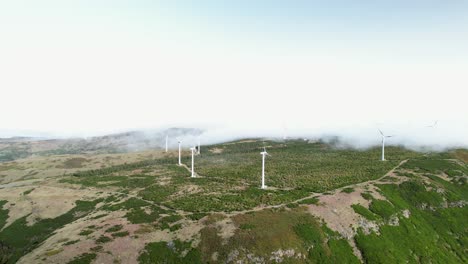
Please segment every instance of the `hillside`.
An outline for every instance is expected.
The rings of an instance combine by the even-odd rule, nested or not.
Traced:
[[[196,178],[190,178],[190,152],[184,149],[182,160],[183,166],[177,166],[177,153],[174,149],[168,153],[158,150],[118,153],[94,153],[30,156],[18,160],[0,163],[0,263],[128,263],[295,263],[462,263],[468,261],[467,223],[467,150],[455,150],[442,153],[419,153],[397,147],[386,147],[387,162],[379,161],[380,149],[357,150],[346,149],[319,141],[290,140],[281,142],[247,139],[202,147],[201,155],[195,156]],[[266,190],[260,190],[261,152],[264,146],[269,152],[266,162]]]
[[[33,156],[45,156],[69,154],[84,154],[123,153],[148,150],[153,149],[161,149],[165,147],[165,137],[169,134],[173,137],[194,137],[200,135],[201,130],[189,128],[169,128],[169,129],[154,131],[135,131],[87,138],[45,139],[24,137],[4,138],[0,138],[0,162],[8,161],[12,161]],[[174,140],[171,145],[175,144]]]

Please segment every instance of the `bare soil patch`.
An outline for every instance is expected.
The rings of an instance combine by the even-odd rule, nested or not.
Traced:
[[[218,154],[222,153],[224,150],[225,149],[219,148],[214,148],[209,150],[211,153]]]
[[[355,188],[355,191],[351,193],[338,192],[334,194],[319,196],[319,205],[308,205],[308,211],[315,216],[325,220],[329,228],[339,233],[344,237],[348,239],[352,238],[355,234],[354,228],[359,227],[359,221],[362,217],[353,211],[351,205],[356,204],[360,204],[366,207],[369,207],[369,202],[360,195],[364,190],[360,188]]]

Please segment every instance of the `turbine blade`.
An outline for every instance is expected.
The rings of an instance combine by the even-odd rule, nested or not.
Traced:
[[[382,136],[384,136],[383,132],[379,129],[378,130]]]

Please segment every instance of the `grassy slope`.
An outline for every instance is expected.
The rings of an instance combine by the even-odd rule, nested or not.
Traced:
[[[323,143],[306,143],[302,141],[290,141],[286,143],[269,141],[265,142],[271,155],[267,161],[267,184],[273,188],[266,190],[259,190],[261,161],[259,153],[263,145],[263,141],[214,145],[205,147],[202,155],[196,157],[196,172],[203,177],[195,179],[188,178],[188,171],[181,167],[174,165],[175,159],[165,158],[122,165],[102,169],[76,173],[74,178],[62,180],[66,182],[98,187],[116,186],[128,189],[138,187],[145,188],[138,193],[144,199],[163,204],[172,208],[195,212],[226,211],[240,211],[260,205],[276,205],[290,202],[308,196],[312,192],[321,192],[335,189],[339,187],[380,177],[403,160],[418,155],[413,152],[399,148],[388,147],[388,162],[376,162],[379,156],[377,149],[362,151],[335,148]],[[189,185],[194,185],[201,191],[175,197],[171,196]],[[162,186],[154,183],[154,178],[171,177],[171,184]],[[143,169],[148,173],[130,174],[133,169]],[[183,164],[190,164],[189,156],[183,156]],[[216,154],[214,149],[223,149],[222,153]],[[157,175],[151,172],[157,170]]]
[[[323,143],[306,143],[302,141],[287,141],[286,143],[269,141],[265,142],[271,155],[267,159],[266,169],[267,185],[274,188],[267,191],[259,190],[261,174],[261,157],[259,153],[263,148],[263,141],[206,146],[201,157],[196,157],[196,172],[205,177],[210,179],[210,187],[208,191],[218,193],[214,195],[188,195],[172,201],[172,206],[188,210],[196,209],[202,211],[227,211],[247,209],[259,204],[272,205],[290,202],[306,196],[312,192],[322,192],[355,183],[378,178],[382,176],[401,161],[408,158],[417,156],[418,154],[401,148],[389,147],[387,151],[388,162],[377,162],[379,155],[379,149],[371,149],[363,151],[344,149],[339,149]],[[245,190],[235,190],[235,186],[244,186]],[[191,161],[186,157],[183,162],[187,164]],[[216,153],[216,149],[222,149],[222,153]]]
[[[174,165],[175,159],[164,158],[77,173],[73,176],[63,178],[63,182],[72,183],[101,188],[117,188],[119,193],[104,200],[103,211],[128,210],[125,216],[132,223],[152,223],[156,228],[174,230],[173,223],[183,218],[173,211],[160,208],[153,203],[191,212],[243,210],[261,205],[272,205],[290,202],[314,192],[326,191],[347,185],[381,177],[403,159],[411,159],[403,168],[413,171],[410,181],[399,185],[388,184],[379,186],[390,203],[371,199],[369,210],[356,205],[356,210],[380,223],[380,235],[373,233],[366,235],[360,230],[355,238],[356,243],[367,263],[399,263],[407,261],[417,263],[459,263],[467,261],[465,249],[468,245],[466,218],[468,214],[466,207],[455,207],[456,203],[467,199],[466,166],[447,159],[465,155],[463,151],[423,157],[419,154],[398,148],[387,148],[389,162],[378,162],[379,149],[361,151],[338,149],[322,143],[307,144],[301,141],[288,141],[287,144],[276,142],[266,142],[270,155],[267,161],[267,180],[269,185],[281,189],[264,191],[258,189],[262,142],[254,142],[216,145],[205,148],[202,156],[197,156],[196,171],[205,178],[190,179],[186,169]],[[231,253],[237,249],[239,258],[248,258],[248,254],[269,261],[273,251],[291,249],[305,257],[285,257],[286,263],[354,263],[358,261],[347,242],[299,207],[290,210],[283,208],[236,215],[231,218],[236,228],[234,235],[226,240],[220,237],[218,227],[214,222],[206,222],[201,232],[201,241],[194,249],[195,243],[175,241],[170,243],[156,241],[148,244],[138,259],[143,263],[185,262],[189,263],[206,262],[221,262],[232,257]],[[76,212],[90,213],[98,201],[88,202],[78,202],[76,207],[67,213],[54,219],[43,219],[32,226],[27,226],[23,217],[0,232],[0,247],[8,252],[10,264],[36,247],[60,227],[77,219]],[[97,256],[93,253],[76,257],[76,263],[88,263]],[[197,186],[201,192],[177,194],[188,186]],[[398,215],[399,225],[391,226],[386,223],[394,215]],[[205,214],[193,213],[183,217],[197,221]],[[138,196],[122,202],[118,202],[127,192]],[[434,175],[441,172],[447,174],[451,181],[445,181]],[[8,213],[5,209],[0,211],[0,226]],[[401,211],[407,209],[412,213],[409,218],[401,217]],[[165,185],[157,184],[163,178],[169,178],[169,183]],[[208,152],[217,148],[224,151],[219,154]],[[188,157],[184,157],[184,163],[188,164]],[[423,174],[426,180],[420,181]],[[216,253],[216,261],[212,257]]]
[[[14,263],[22,256],[35,248],[52,234],[56,230],[86,215],[92,211],[99,200],[94,201],[77,201],[75,207],[67,213],[53,219],[42,219],[30,227],[26,221],[27,216],[20,218],[0,232],[1,243],[8,246],[12,251],[8,252],[9,256],[8,263]]]
[[[373,233],[366,235],[360,230],[355,239],[367,263],[463,263],[468,261],[466,250],[468,246],[468,227],[466,220],[468,213],[466,206],[460,207],[452,203],[459,201],[466,201],[468,190],[465,183],[460,184],[454,177],[448,182],[434,175],[426,174],[430,172],[444,172],[452,170],[466,171],[466,166],[462,166],[447,160],[426,158],[413,160],[405,164],[404,168],[422,172],[430,179],[414,178],[399,185],[379,185],[382,192],[388,199],[390,203],[375,200],[371,203],[370,210],[381,218],[387,218],[403,210],[408,210],[411,214],[409,218],[399,217],[399,226],[384,225],[380,227],[380,234]]]

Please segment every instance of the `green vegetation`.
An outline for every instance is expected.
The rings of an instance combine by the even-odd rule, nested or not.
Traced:
[[[350,193],[354,192],[354,188],[348,187],[343,189],[342,188],[342,192],[346,193]]]
[[[305,143],[301,140],[284,142],[265,141],[270,156],[267,161],[268,185],[283,188],[293,188],[316,192],[331,190],[354,183],[378,178],[394,167],[402,160],[416,156],[416,153],[400,148],[388,147],[388,162],[379,163],[375,162],[379,156],[379,148],[362,151],[347,149],[341,149],[325,143]],[[264,144],[260,141],[247,142],[243,141],[205,147],[205,154],[197,161],[198,172],[202,175],[209,177],[221,177],[229,179],[245,180],[257,187],[260,175],[261,161],[258,155]],[[223,149],[222,154],[217,154],[213,149]]]
[[[175,165],[178,159],[169,157],[171,153],[163,157],[70,174],[61,178],[60,182],[80,185],[87,192],[97,189],[99,195],[114,194],[94,201],[77,201],[75,208],[54,219],[39,219],[28,227],[25,215],[1,231],[10,213],[3,208],[8,201],[0,201],[0,263],[15,263],[22,256],[35,249],[62,227],[84,217],[92,222],[80,226],[88,226],[80,231],[84,243],[96,238],[97,246],[91,248],[90,253],[78,256],[70,263],[90,263],[97,257],[96,253],[105,254],[106,243],[117,243],[132,233],[132,239],[152,237],[149,233],[162,230],[178,235],[185,234],[186,229],[198,224],[203,225],[195,243],[175,240],[170,242],[150,241],[137,259],[142,263],[219,263],[241,261],[247,262],[320,263],[359,263],[348,241],[339,234],[327,228],[326,223],[314,218],[305,205],[319,203],[319,193],[354,192],[352,184],[380,178],[406,158],[410,160],[394,172],[399,176],[384,177],[378,187],[387,200],[375,199],[369,189],[360,195],[370,203],[368,208],[359,204],[352,205],[353,211],[378,225],[374,228],[358,228],[354,241],[367,263],[467,263],[468,234],[466,202],[468,198],[467,167],[461,160],[468,157],[468,152],[456,151],[423,155],[397,147],[387,147],[387,162],[379,162],[380,148],[375,148],[361,151],[341,148],[321,142],[309,143],[293,140],[282,142],[251,140],[207,146],[202,155],[196,157],[195,169],[200,176],[193,179],[185,167]],[[259,189],[261,160],[260,153],[264,144],[271,155],[267,159],[267,190]],[[76,168],[87,166],[89,160],[75,157],[67,159],[61,158],[51,167]],[[125,221],[107,223],[109,219],[92,221],[113,214],[126,218],[132,224],[141,226],[124,227]],[[56,242],[66,251],[81,240],[68,241],[64,239]],[[53,246],[42,257],[58,254],[62,248]],[[18,169],[16,163],[1,165],[1,169]],[[103,226],[104,236],[90,235]],[[35,189],[25,190],[21,199],[29,199],[27,195]],[[190,164],[190,158],[185,152],[183,163]],[[363,201],[355,193],[346,197]],[[333,200],[322,205],[333,209]],[[262,209],[261,206],[274,206],[274,209]],[[150,155],[141,155],[146,160]]]
[[[150,176],[140,175],[133,175],[129,176],[106,176],[102,177],[98,176],[93,176],[82,178],[78,178],[64,179],[60,181],[64,183],[80,184],[84,186],[93,187],[118,186],[119,187],[132,189],[134,188],[145,187],[154,183],[154,177]]]
[[[5,209],[3,209],[3,206],[9,201],[1,200],[0,201],[0,231],[4,226],[8,218],[8,216],[9,210]]]
[[[99,214],[95,216],[90,219],[97,219],[107,216],[107,214]]]
[[[302,239],[306,248],[311,248],[308,252],[307,258],[310,263],[360,263],[356,256],[352,253],[352,249],[346,240],[327,236],[327,235],[323,229],[316,225],[304,224],[297,224],[294,228],[295,233]],[[329,237],[329,239],[325,238]]]
[[[389,220],[391,216],[398,212],[397,211],[393,206],[393,205],[386,201],[385,200],[371,199],[372,201],[369,206],[369,210],[363,206],[359,204],[353,204],[352,207],[355,212],[361,215],[367,219],[373,221],[381,220],[381,219],[385,220]]]
[[[101,245],[96,246],[89,249],[93,252],[98,252],[102,250],[103,248],[103,246]]]
[[[86,230],[82,230],[79,234],[79,235],[84,236],[86,236],[93,233],[95,231],[88,229],[84,229]]]
[[[401,263],[409,260],[416,263],[463,263],[467,261],[466,250],[468,243],[468,226],[466,222],[468,211],[466,207],[444,208],[442,204],[444,194],[433,191],[427,191],[422,182],[413,180],[397,185],[383,185],[379,186],[385,196],[389,199],[390,203],[380,203],[373,206],[373,210],[385,218],[395,211],[408,210],[412,213],[409,218],[399,216],[399,224],[395,226],[384,225],[380,226],[380,235],[373,233],[366,235],[360,229],[355,239],[357,245],[363,254],[364,260],[368,263]]]
[[[316,197],[311,197],[313,198],[309,198],[299,201],[298,204],[317,204],[319,203],[319,199]]]
[[[31,155],[30,148],[27,144],[23,144],[19,143],[12,146],[7,147],[0,150],[0,162],[12,161],[18,159],[25,158]]]
[[[451,177],[458,176],[462,176],[463,174],[468,175],[468,167],[459,164],[452,160],[442,159],[422,158],[417,159],[413,159],[404,164],[403,168],[412,169],[418,172],[437,174],[440,173],[444,173]]]
[[[195,213],[187,215],[188,218],[192,220],[196,220],[195,221],[199,220],[208,215],[207,213]]]
[[[93,187],[104,187],[115,186],[128,191],[137,188],[142,189],[137,193],[143,200],[155,202],[170,208],[192,212],[239,211],[263,205],[290,204],[294,201],[307,196],[312,192],[321,192],[334,189],[351,184],[380,177],[404,159],[415,156],[416,153],[396,147],[388,147],[388,162],[376,162],[380,149],[372,149],[364,151],[337,148],[332,145],[320,142],[311,144],[293,140],[285,142],[266,141],[265,144],[272,155],[267,166],[267,184],[276,188],[262,191],[259,186],[261,160],[257,153],[262,150],[264,142],[257,140],[250,140],[207,146],[203,155],[197,157],[196,170],[202,177],[191,179],[187,170],[183,167],[175,165],[176,159],[167,157],[108,167],[103,169],[75,172],[74,177],[64,178],[62,182],[73,183]],[[154,214],[146,214],[134,204],[126,217],[135,223],[152,222],[158,218],[158,210],[153,210]],[[197,192],[181,194],[188,186],[195,186]],[[161,178],[169,179],[171,184],[158,184]],[[190,164],[189,156],[183,156],[183,163]],[[351,192],[353,188],[344,188],[343,192]],[[158,175],[150,175],[154,171],[159,171]],[[222,148],[222,153],[215,151]]]
[[[241,224],[240,223],[239,228],[243,230],[253,229],[255,226],[252,224],[248,224],[248,223],[246,224]]]
[[[112,241],[112,239],[110,237],[102,235],[103,236],[100,236],[97,240],[96,238],[96,243],[99,244],[106,243]]]
[[[200,253],[197,249],[191,249],[190,243],[182,242],[177,240],[169,242],[159,242],[149,243],[145,248],[144,252],[140,255],[138,259],[139,263],[144,264],[173,263],[182,263],[193,264],[202,263]],[[187,255],[182,255],[182,252],[186,251],[187,249],[188,251]]]
[[[129,235],[129,232],[127,231],[122,231],[120,232],[112,233],[112,235],[111,233],[112,237],[116,238],[117,237],[124,237]]]
[[[139,192],[139,196],[146,200],[150,200],[151,201],[160,203],[166,200],[172,194],[176,192],[176,186],[172,185],[171,186],[167,186],[153,185]]]
[[[88,214],[94,209],[96,204],[103,200],[95,200],[93,201],[76,201],[76,206],[66,213],[53,219],[42,219],[31,226],[27,225],[26,216],[20,218],[4,229],[0,233],[0,243],[6,245],[12,249],[11,256],[7,263],[14,263],[23,255],[29,252],[35,248],[52,234],[55,230]]]
[[[104,231],[106,232],[115,232],[119,231],[124,227],[121,225],[116,225],[114,226],[109,228]]]
[[[150,205],[151,204],[147,202],[137,198],[132,197],[128,199],[119,203],[109,204],[104,205],[101,209],[102,210],[111,211],[126,210],[136,208],[138,208]]]
[[[378,215],[385,220],[389,220],[391,216],[397,212],[393,206],[392,204],[391,204],[387,201],[374,199],[369,206],[369,210],[375,214]]]
[[[52,249],[54,250],[50,250],[46,252],[45,251],[45,255],[49,257],[54,255],[58,254],[64,250],[62,249]]]
[[[81,240],[70,240],[72,241],[68,241],[63,244],[63,245],[67,246],[65,245],[72,245],[77,243]]]
[[[128,210],[125,216],[130,222],[134,224],[149,223],[155,222],[156,220],[160,218],[160,214],[167,213],[167,211],[157,206],[155,206],[150,203],[140,199],[132,197],[122,202],[118,203],[104,205],[101,209],[104,210],[109,211]]]
[[[179,208],[188,211],[196,211],[200,212],[215,211],[223,211],[227,212],[245,210],[260,205],[275,205],[292,201],[297,200],[309,194],[308,192],[301,190],[262,190],[256,187],[250,187],[245,190],[239,191],[233,191],[223,194],[224,193],[205,195],[188,195],[168,202],[167,205],[174,208]]]
[[[294,255],[280,257],[287,263],[303,263],[298,254],[306,255],[310,263],[358,263],[357,258],[353,255],[351,247],[346,241],[317,221],[309,214],[299,208],[291,210],[264,210],[247,214],[236,215],[232,219],[238,228],[233,236],[225,241],[219,236],[215,223],[207,225],[201,232],[201,241],[199,247],[204,262],[213,263],[221,263],[232,257],[231,252],[238,250],[238,259],[246,259],[248,254],[258,259],[262,262],[267,262],[275,251],[294,249]],[[218,257],[217,261],[213,261],[211,257],[216,252]],[[230,261],[236,262],[236,258]]]
[[[370,193],[364,192],[362,194],[361,192],[361,196],[365,199],[368,200],[372,200],[373,198],[373,197]]]
[[[70,169],[77,168],[81,168],[83,167],[83,163],[85,163],[89,161],[88,159],[80,157],[74,157],[76,158],[71,158],[66,160],[63,164],[64,165],[58,165],[57,168],[63,168]]]
[[[30,194],[33,190],[34,192],[34,188],[31,189],[23,192],[23,195],[27,195]]]
[[[352,207],[353,209],[356,213],[361,215],[367,219],[373,221],[378,220],[378,217],[372,212],[370,210],[359,204],[353,204]]]
[[[72,261],[68,262],[68,264],[89,264],[98,256],[94,253],[85,253],[73,259]]]
[[[142,208],[134,208],[129,211],[125,216],[130,222],[134,224],[149,223],[155,222],[160,216],[160,209],[156,208],[157,207],[152,207],[153,210],[152,210],[150,214],[146,213]]]

